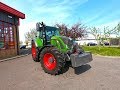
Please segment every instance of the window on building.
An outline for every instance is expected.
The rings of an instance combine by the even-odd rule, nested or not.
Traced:
[[[13,25],[11,24],[0,21],[0,49],[11,49],[15,48],[14,37]]]

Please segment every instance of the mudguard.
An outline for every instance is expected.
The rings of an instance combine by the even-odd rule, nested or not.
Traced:
[[[43,47],[43,39],[39,38],[37,38],[36,37],[35,42],[36,47],[40,48],[38,47]]]

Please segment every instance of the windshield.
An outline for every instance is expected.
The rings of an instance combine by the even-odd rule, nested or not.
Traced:
[[[46,34],[47,40],[51,40],[49,39],[53,36],[59,36],[59,29],[55,27],[46,26]]]

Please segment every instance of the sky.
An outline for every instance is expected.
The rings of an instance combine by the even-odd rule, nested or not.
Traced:
[[[89,27],[95,27],[93,26],[99,27],[110,26],[111,28],[117,25],[120,20],[120,0],[0,0],[2,2],[24,13],[26,18],[22,20],[20,20],[19,32],[20,34],[20,41],[25,41],[25,39],[24,34],[30,30],[31,29],[35,28],[36,23],[39,22],[43,21],[46,25],[55,25],[55,23],[64,23],[70,26],[75,23],[80,22],[84,24]]]

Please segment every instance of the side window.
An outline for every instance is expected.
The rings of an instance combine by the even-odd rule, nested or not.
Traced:
[[[14,49],[15,47],[14,38],[14,34],[13,25],[11,24],[0,21],[0,49]]]
[[[3,25],[1,21],[0,22],[0,49],[3,48],[4,48],[4,34]]]
[[[42,32],[41,31],[37,31],[37,37],[41,38],[42,36]]]

